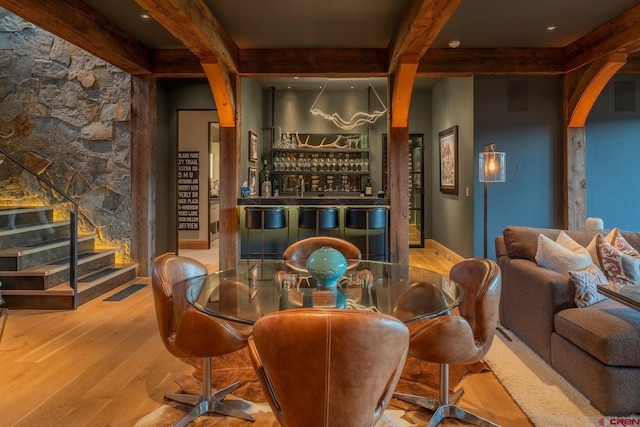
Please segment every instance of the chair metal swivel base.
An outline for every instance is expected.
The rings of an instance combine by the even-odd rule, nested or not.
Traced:
[[[454,405],[463,393],[463,389],[459,389],[449,397],[449,364],[440,364],[440,400],[411,395],[400,393],[394,393],[393,397],[411,403],[434,412],[434,414],[426,427],[434,427],[441,423],[445,418],[452,418],[471,424],[483,427],[500,427],[491,422]]]
[[[254,417],[241,409],[248,409],[248,404],[237,400],[238,404],[231,405],[221,401],[227,396],[241,386],[239,381],[222,389],[215,393],[211,392],[211,358],[204,358],[203,367],[202,395],[198,395],[174,393],[168,393],[163,396],[167,399],[194,407],[187,414],[174,425],[174,427],[184,427],[199,417],[208,413],[215,413],[227,416],[231,416],[253,422],[255,421]]]

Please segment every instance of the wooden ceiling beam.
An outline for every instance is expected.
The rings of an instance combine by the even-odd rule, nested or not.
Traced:
[[[96,11],[80,0],[0,0],[1,6],[31,23],[69,42],[106,61],[128,73],[135,75],[149,74],[152,68],[151,51],[138,41],[129,35]]]
[[[371,77],[387,75],[387,49],[362,49],[338,48],[302,49],[287,48],[283,49],[240,49],[238,72],[244,76],[316,76],[339,77]]]
[[[640,74],[640,55],[636,54],[628,55],[627,61],[623,67],[619,71],[619,73],[624,74]]]
[[[640,4],[639,4],[581,37],[564,48],[563,51],[566,61],[565,72],[572,71],[590,63],[611,53],[618,52],[629,54],[635,52],[640,51]]]
[[[418,76],[425,77],[483,75],[517,74],[524,75],[547,75],[562,74],[564,70],[564,62],[561,48],[540,48],[536,49],[522,48],[466,49],[462,48],[452,49],[433,49],[428,50],[421,60],[418,70]]]
[[[215,57],[224,63],[227,69],[233,72],[237,72],[238,56],[239,49],[227,32],[220,24],[206,4],[201,0],[135,0],[137,4],[149,13],[153,18],[178,39],[191,51],[201,59]]]
[[[462,0],[411,0],[403,19],[397,28],[388,47],[389,53],[389,61],[388,72],[393,73],[399,64],[401,58],[412,58],[412,63],[420,60],[459,5]]]
[[[200,59],[187,49],[166,49],[153,51],[153,68],[152,73],[154,77],[161,78],[205,78],[206,75],[201,63]]]

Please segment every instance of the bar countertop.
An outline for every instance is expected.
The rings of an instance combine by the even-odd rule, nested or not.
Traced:
[[[311,196],[307,197],[285,196],[277,197],[253,197],[237,198],[237,205],[272,205],[276,206],[293,205],[331,205],[354,206],[360,205],[375,206],[389,206],[389,198],[342,196]]]

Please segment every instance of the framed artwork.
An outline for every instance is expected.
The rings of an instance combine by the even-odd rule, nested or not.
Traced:
[[[257,195],[258,179],[257,168],[249,165],[248,170],[248,183],[250,190],[250,195]]]
[[[440,184],[440,191],[443,193],[454,194],[458,195],[458,126],[453,126],[439,133]]]
[[[249,155],[249,161],[254,161],[254,162],[258,160],[258,138],[257,134],[256,134],[251,131],[249,131],[248,145]]]

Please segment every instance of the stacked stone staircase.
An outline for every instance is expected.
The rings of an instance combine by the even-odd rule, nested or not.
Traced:
[[[20,309],[41,309],[70,310],[115,288],[136,278],[136,264],[116,264],[116,250],[100,249],[95,248],[96,235],[78,236],[77,297],[74,304],[74,292],[70,282],[71,273],[70,262],[70,221],[54,221],[52,207],[27,207],[22,208],[0,209],[0,290],[9,308]]]

